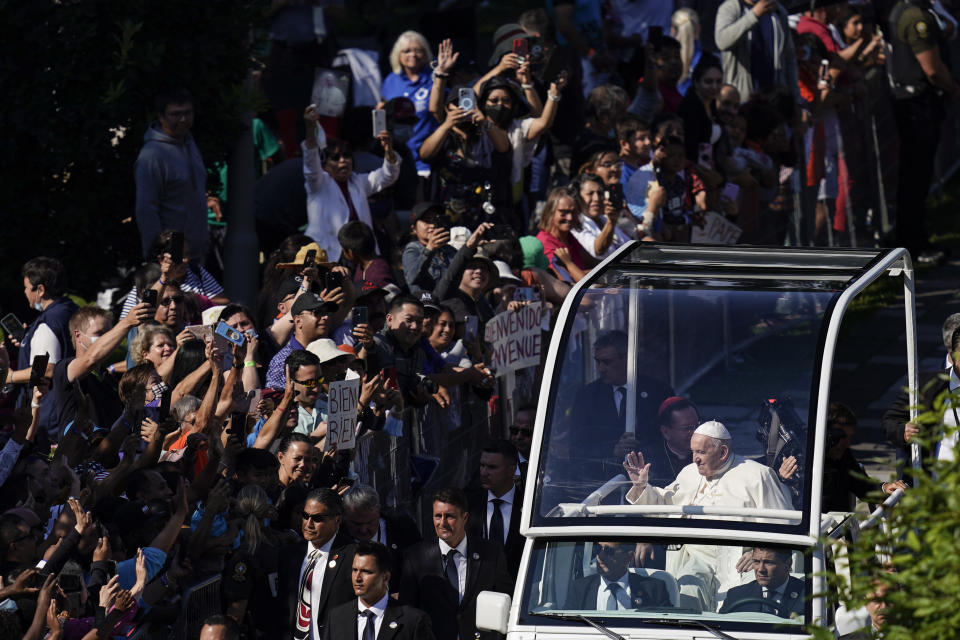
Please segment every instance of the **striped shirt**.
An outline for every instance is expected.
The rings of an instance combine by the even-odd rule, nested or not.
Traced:
[[[201,266],[187,268],[185,279],[179,288],[184,292],[200,294],[211,299],[223,292],[223,288],[208,271]],[[120,318],[124,318],[134,306],[141,302],[135,285],[129,292],[125,299]]]

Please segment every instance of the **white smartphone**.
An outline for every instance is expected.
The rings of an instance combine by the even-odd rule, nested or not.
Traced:
[[[372,112],[372,133],[373,137],[377,137],[381,132],[387,130],[385,109],[374,109]]]

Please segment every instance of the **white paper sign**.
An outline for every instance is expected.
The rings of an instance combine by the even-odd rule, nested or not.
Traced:
[[[341,381],[332,382],[329,389],[327,413],[327,433],[324,443],[324,450],[329,451],[335,447],[338,451],[352,449],[355,445],[360,381],[358,377]]]
[[[721,214],[714,212],[705,212],[706,225],[702,228],[693,224],[691,236],[691,242],[697,244],[720,244],[729,245],[736,244],[742,232],[741,228],[728,220]]]
[[[495,370],[497,378],[509,372],[539,364],[541,344],[541,320],[544,308],[543,303],[535,303],[524,306],[520,310],[503,312],[488,321],[485,327],[485,340],[492,345],[492,358],[489,366]]]

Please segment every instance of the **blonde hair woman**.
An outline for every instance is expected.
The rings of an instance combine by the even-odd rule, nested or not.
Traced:
[[[701,27],[698,15],[692,8],[681,8],[674,12],[671,19],[671,34],[681,44],[681,59],[683,67],[683,74],[678,84],[679,93],[685,94],[691,83],[692,70],[699,60],[701,53],[699,39],[701,31]]]
[[[430,167],[419,158],[418,150],[425,139],[437,128],[438,124],[429,112],[429,97],[433,79],[429,64],[433,57],[429,44],[423,35],[415,31],[405,31],[396,40],[389,56],[389,61],[392,71],[384,80],[381,89],[382,98],[384,102],[399,98],[409,99],[413,104],[417,119],[411,130],[395,124],[392,132],[397,141],[406,144],[416,163],[418,173],[423,176],[429,176]]]

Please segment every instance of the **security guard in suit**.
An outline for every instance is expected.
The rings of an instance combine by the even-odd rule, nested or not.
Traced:
[[[960,91],[946,64],[946,40],[930,0],[900,0],[891,11],[889,21],[892,49],[891,80],[894,98],[894,108],[900,142],[896,231],[898,244],[909,249],[915,258],[923,261],[932,257],[932,252],[927,251],[927,235],[924,230],[925,202],[934,170],[934,160],[947,105],[958,98]]]

